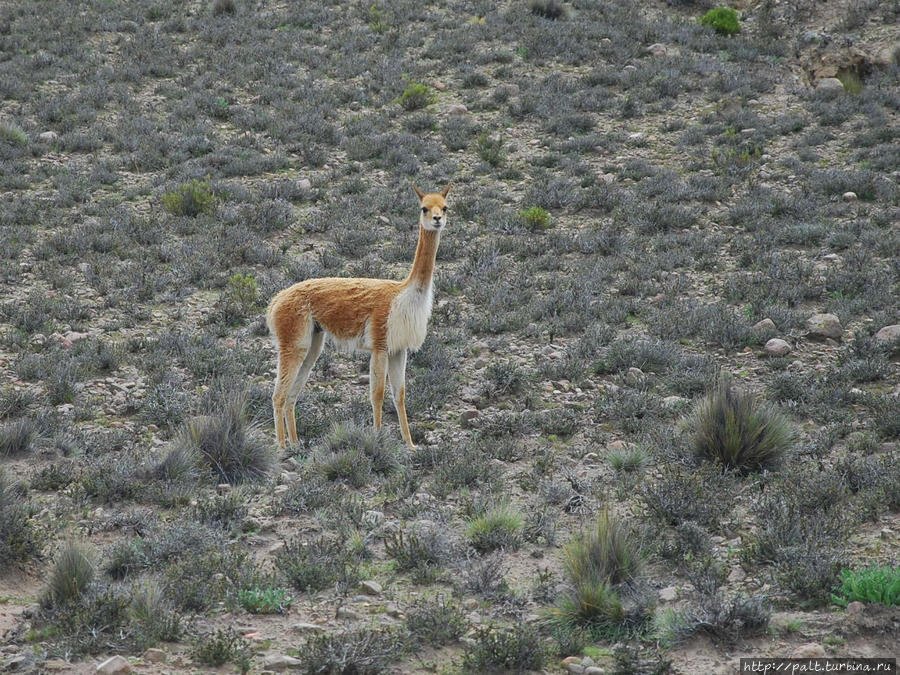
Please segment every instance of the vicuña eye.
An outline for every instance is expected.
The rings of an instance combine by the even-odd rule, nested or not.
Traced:
[[[426,207],[423,207],[422,210],[423,213],[427,214],[429,211],[430,210]]]

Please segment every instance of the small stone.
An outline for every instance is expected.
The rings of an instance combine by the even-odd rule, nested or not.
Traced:
[[[840,341],[843,334],[843,328],[837,316],[829,313],[822,313],[811,316],[807,321],[807,337],[816,340],[832,339]]]
[[[297,670],[303,667],[303,661],[287,655],[272,655],[266,657],[263,662],[263,669],[270,670],[276,672],[280,672],[288,670]]]
[[[471,598],[464,601],[463,604],[464,609],[469,610],[473,610],[477,608],[479,604],[477,600],[473,598]]]
[[[776,326],[773,321],[769,318],[765,318],[752,326],[751,330],[758,333],[764,333],[773,332],[777,330]]]
[[[666,46],[660,43],[654,43],[646,48],[647,53],[654,56],[664,56],[669,52]]]
[[[798,647],[793,654],[794,658],[808,659],[815,658],[824,658],[826,655],[824,648],[820,645],[815,643],[808,643]]]
[[[678,595],[678,590],[675,586],[670,586],[659,590],[658,597],[661,602],[671,602],[675,600]]]
[[[677,408],[688,402],[684,397],[674,395],[663,398],[662,402],[664,406],[668,409],[672,409]]]
[[[308,190],[312,189],[311,179],[307,178],[302,178],[298,180],[297,186],[302,190]]]
[[[765,343],[764,350],[767,356],[780,357],[785,356],[791,352],[791,348],[790,344],[783,340],[778,338],[772,338]]]
[[[2,668],[3,672],[11,671],[15,671],[25,667],[27,660],[27,656],[20,654],[11,657],[4,661]]]
[[[628,444],[621,440],[617,440],[610,442],[607,446],[607,451],[622,451],[628,449]]]
[[[577,656],[570,656],[562,659],[562,665],[567,666],[573,663],[577,663],[580,664],[581,659]]]
[[[888,528],[884,528],[880,530],[880,538],[883,540],[888,540],[892,538],[893,534],[892,530]]]
[[[816,91],[827,94],[833,95],[844,92],[844,88],[842,83],[839,79],[832,77],[824,78],[818,81],[816,85]]]
[[[163,663],[166,661],[167,655],[164,650],[156,648],[150,648],[146,650],[142,656],[143,660],[149,663]]]
[[[458,104],[452,104],[446,108],[446,112],[451,115],[456,115],[460,116],[467,115],[469,112],[466,106],[462,104],[456,103]]]
[[[476,410],[464,410],[460,415],[460,425],[464,428],[471,428],[472,424],[474,420],[478,419],[480,413]]]
[[[589,656],[585,656],[582,660],[581,662],[583,666],[588,667],[595,666],[596,662]]]
[[[630,386],[634,387],[642,383],[645,379],[645,375],[643,371],[636,367],[630,367],[627,371],[625,378],[626,383]]]
[[[318,634],[324,632],[324,628],[320,625],[302,622],[292,624],[291,631],[298,634]]]
[[[383,512],[376,510],[370,510],[365,512],[364,513],[362,519],[363,523],[371,527],[377,526],[383,522],[385,518],[385,514]]]
[[[58,140],[58,134],[53,130],[40,133],[37,137],[39,141],[46,143],[52,143]]]
[[[400,608],[394,603],[387,603],[386,605],[385,612],[387,615],[396,618],[402,618],[403,614]]]
[[[49,659],[42,664],[44,670],[51,671],[65,671],[71,669],[71,664],[62,659]]]
[[[128,661],[121,656],[116,655],[110,658],[98,665],[95,672],[105,675],[114,675],[122,673],[131,673],[131,667]]]
[[[856,193],[851,191],[846,191],[848,192],[843,193],[842,197],[843,201],[848,202],[855,202],[858,198]]]
[[[874,338],[879,344],[888,345],[900,342],[900,324],[896,324],[883,327],[875,334]]]
[[[855,615],[864,612],[865,606],[862,602],[858,601],[853,601],[848,604],[846,609],[847,613]]]
[[[567,665],[567,671],[574,674],[579,675],[583,674],[585,671],[585,667],[579,663],[571,663]]]
[[[435,81],[433,85],[434,89],[438,91],[443,92],[447,90],[448,89],[447,85],[443,82],[439,81]]]
[[[383,588],[379,582],[372,580],[365,580],[360,582],[360,587],[365,594],[373,596],[378,596],[382,594]]]
[[[341,607],[336,611],[336,616],[338,619],[353,620],[357,620],[361,618],[361,615],[357,612],[347,608]]]
[[[584,675],[604,675],[605,671],[601,668],[597,666],[593,666],[585,668]]]
[[[745,580],[747,575],[745,571],[739,566],[735,566],[731,571],[727,579],[728,583],[737,583],[741,582]]]

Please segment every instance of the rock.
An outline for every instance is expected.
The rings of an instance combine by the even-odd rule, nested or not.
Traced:
[[[668,52],[668,48],[664,45],[660,43],[654,43],[647,47],[646,50],[647,53],[654,56],[665,56]]]
[[[747,573],[739,566],[735,566],[731,571],[727,579],[728,583],[737,583],[741,582],[746,579]]]
[[[769,318],[765,318],[752,326],[751,330],[758,333],[764,333],[773,332],[777,330],[776,326],[773,321]]]
[[[880,538],[883,540],[888,540],[892,538],[893,533],[891,529],[887,528],[880,529]]]
[[[347,608],[341,607],[337,609],[336,616],[338,619],[353,620],[357,620],[361,618],[361,615],[357,612]]]
[[[400,608],[394,603],[386,603],[385,613],[389,616],[396,618],[402,618],[403,614]]]
[[[826,77],[818,81],[816,85],[816,91],[822,93],[834,95],[839,93],[843,93],[844,89],[842,82],[838,79],[834,77]]]
[[[163,663],[166,661],[167,655],[164,650],[156,648],[150,648],[146,650],[142,656],[143,660],[149,663]]]
[[[765,343],[764,350],[767,356],[780,357],[785,356],[791,352],[791,348],[790,344],[783,340],[778,338],[772,338]]]
[[[822,313],[811,316],[807,321],[807,337],[816,340],[832,339],[840,341],[843,333],[843,328],[837,316],[827,313]]]
[[[900,324],[896,324],[883,327],[874,336],[875,341],[881,344],[891,344],[900,342]]]
[[[44,661],[42,665],[44,670],[49,671],[66,671],[71,670],[71,664],[62,659],[49,659]]]
[[[663,398],[662,402],[664,406],[669,409],[677,408],[688,402],[687,399],[676,395],[672,395]]]
[[[265,658],[263,662],[263,669],[279,672],[290,670],[297,670],[303,667],[303,662],[293,657],[286,655],[270,655]]]
[[[567,665],[567,671],[576,675],[582,675],[585,671],[585,667],[579,663],[571,663]]]
[[[658,597],[661,602],[671,602],[675,600],[678,595],[678,590],[675,586],[670,586],[659,590]]]
[[[586,667],[586,668],[591,667],[596,665],[596,663],[590,656],[586,656],[582,659],[581,664]]]
[[[315,624],[300,622],[292,625],[291,627],[291,631],[298,634],[318,634],[324,632],[324,628],[322,626]]]
[[[844,202],[855,202],[858,198],[856,193],[851,191],[843,193],[842,198]]]
[[[636,367],[630,367],[626,373],[625,380],[628,385],[633,387],[637,386],[643,382],[645,378],[644,372],[640,369]]]
[[[460,415],[460,426],[467,429],[472,427],[472,422],[478,418],[480,414],[478,410],[464,410]]]
[[[464,609],[468,610],[472,610],[476,609],[479,605],[479,601],[473,598],[469,598],[464,601],[463,604]]]
[[[469,112],[466,106],[462,104],[456,103],[458,104],[452,104],[446,108],[446,112],[451,115],[458,115],[460,116],[467,115]]]
[[[569,664],[576,663],[580,664],[581,660],[579,656],[571,656],[565,657],[562,661],[562,666],[568,666]]]
[[[447,90],[448,89],[447,85],[443,82],[439,81],[435,81],[433,85],[434,89],[438,91],[443,92]]]
[[[826,655],[824,648],[820,645],[815,643],[808,643],[798,647],[793,654],[793,658],[809,659],[814,658],[824,658]]]
[[[607,445],[607,451],[622,451],[628,449],[628,444],[624,441],[620,440],[616,440],[611,442]]]
[[[365,580],[360,582],[360,587],[365,594],[373,596],[378,596],[382,594],[384,588],[377,581],[371,580]]]
[[[848,604],[846,609],[847,613],[855,615],[864,612],[865,606],[862,602],[858,601],[853,601]]]
[[[312,189],[312,185],[309,178],[302,178],[298,180],[297,186],[302,190],[308,190]]]
[[[605,671],[601,668],[597,666],[590,666],[585,669],[584,675],[604,675]]]
[[[121,656],[117,655],[110,658],[98,665],[95,672],[107,675],[112,675],[131,672],[131,667],[128,661]]]
[[[385,515],[383,512],[376,510],[371,510],[364,512],[362,519],[363,523],[370,527],[375,527],[381,524],[385,520]]]
[[[47,143],[52,143],[58,140],[58,134],[54,131],[47,131],[40,133],[37,137],[39,141]]]
[[[27,656],[20,654],[14,655],[7,659],[3,664],[2,668],[3,672],[14,671],[25,668],[27,661]]]

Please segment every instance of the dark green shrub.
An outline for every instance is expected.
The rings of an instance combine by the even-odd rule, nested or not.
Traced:
[[[390,663],[401,656],[405,647],[403,637],[396,629],[386,628],[375,629],[359,628],[341,633],[317,636],[310,639],[298,651],[297,657],[302,663],[301,668],[308,673],[320,673],[356,675],[380,675],[388,670]]]
[[[78,600],[88,589],[94,580],[94,566],[81,547],[72,541],[67,541],[57,557],[43,599],[43,604],[48,607],[61,607]]]
[[[215,196],[208,181],[194,179],[187,183],[183,184],[177,189],[164,193],[161,198],[163,207],[173,215],[194,217],[211,210],[215,201]]]
[[[694,452],[699,457],[745,473],[773,467],[778,465],[795,440],[795,435],[790,423],[777,409],[763,402],[759,402],[751,393],[734,389],[730,383],[722,379],[714,390],[701,401],[691,415],[684,421],[684,425],[690,434]]]
[[[457,642],[466,633],[468,626],[465,611],[451,600],[447,600],[443,595],[433,599],[420,600],[406,611],[406,626],[412,640],[417,644],[438,647]]]
[[[688,521],[711,527],[718,526],[722,520],[733,507],[739,486],[733,475],[723,473],[718,468],[711,465],[702,465],[698,467],[688,467],[675,463],[663,466],[661,477],[644,485],[642,489],[642,499],[651,516],[667,524],[676,526]]]
[[[537,671],[542,669],[546,658],[542,641],[536,629],[529,624],[521,623],[512,628],[496,628],[492,626],[482,626],[475,629],[474,644],[467,645],[463,658],[462,669],[464,673],[508,672],[523,673],[527,671]]]
[[[221,666],[229,662],[236,663],[243,673],[248,671],[252,653],[250,643],[230,627],[225,629],[218,629],[214,634],[205,636],[199,639],[195,645],[192,655],[193,659],[202,664],[215,667]]]
[[[385,534],[384,544],[387,555],[394,559],[396,570],[403,572],[411,572],[414,582],[423,583],[433,581],[447,562],[453,557],[453,545],[445,530],[432,522],[405,530],[400,529]]]
[[[323,537],[306,543],[298,539],[290,540],[276,553],[275,567],[293,587],[301,591],[319,591],[337,584],[345,588],[349,588],[358,582],[360,577],[359,562],[344,546],[341,542],[333,539]]]
[[[4,566],[27,560],[40,554],[41,538],[31,522],[32,509],[22,489],[7,478],[2,470],[0,470],[0,565]]]
[[[708,11],[700,20],[701,25],[710,27],[717,33],[723,35],[733,35],[740,32],[740,27],[737,12],[733,9],[726,7],[716,7]]]

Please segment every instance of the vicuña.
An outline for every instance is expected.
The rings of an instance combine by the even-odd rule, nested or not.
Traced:
[[[405,408],[405,370],[408,350],[417,350],[425,340],[433,299],[433,272],[441,231],[447,223],[446,197],[451,187],[447,186],[442,192],[426,194],[414,188],[420,200],[419,235],[414,261],[409,275],[402,281],[360,278],[328,278],[310,279],[296,284],[278,293],[269,304],[266,319],[278,352],[277,372],[273,400],[276,441],[283,449],[287,437],[292,443],[298,440],[294,411],[296,400],[323,348],[325,335],[344,347],[370,351],[370,393],[375,428],[381,427],[386,374],[389,379],[403,438],[409,447],[414,449]]]

